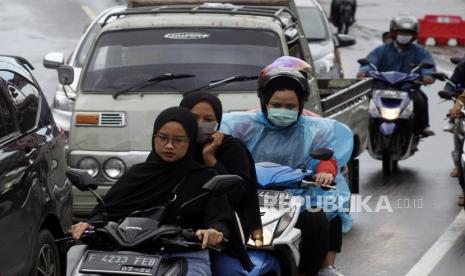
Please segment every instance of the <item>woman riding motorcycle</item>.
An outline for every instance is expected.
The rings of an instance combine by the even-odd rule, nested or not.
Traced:
[[[249,151],[240,139],[230,136],[218,131],[222,121],[223,110],[221,102],[217,96],[207,92],[193,92],[184,96],[179,106],[189,109],[196,117],[198,122],[199,130],[196,142],[196,149],[194,153],[194,159],[198,162],[214,169],[220,174],[236,174],[240,176],[244,179],[244,193],[232,193],[228,197],[233,208],[239,216],[242,226],[242,230],[245,240],[251,239],[255,241],[255,246],[260,247],[263,243],[263,238],[260,211],[258,201],[256,172],[253,159]],[[231,252],[217,254],[211,251],[211,258],[213,275],[246,275],[245,269],[249,271],[254,267],[249,258],[243,258],[248,255],[243,246],[235,249],[237,251],[244,250],[240,256]],[[241,237],[236,237],[239,244]],[[234,236],[229,239],[234,241]]]
[[[393,42],[386,43],[379,46],[369,53],[367,59],[376,66],[379,72],[394,71],[408,73],[416,66],[423,63],[434,64],[434,60],[428,50],[418,45],[413,43],[417,38],[419,30],[419,25],[417,19],[411,16],[405,15],[400,15],[392,19],[390,23],[390,34]],[[417,88],[411,95],[414,103],[415,125],[416,133],[424,137],[432,136],[435,133],[429,128],[428,107],[428,98],[424,92]],[[419,71],[422,77],[422,82],[426,85],[432,84],[434,80],[431,75],[434,72],[434,68],[429,69],[423,68]],[[368,76],[368,72],[373,69],[369,66],[362,66],[357,76],[359,78],[363,78]]]
[[[348,207],[350,193],[343,177],[338,173],[340,166],[344,165],[350,158],[353,146],[352,132],[345,126],[333,120],[308,116],[301,116],[305,103],[308,99],[309,93],[309,87],[307,77],[308,71],[312,68],[306,62],[296,58],[287,56],[279,58],[261,71],[258,82],[258,94],[261,105],[261,112],[235,112],[224,115],[221,130],[241,139],[249,149],[256,162],[271,162],[296,168],[309,169],[316,172],[316,182],[323,187],[327,187],[336,179],[338,194],[344,206]],[[301,231],[302,235],[300,271],[306,275],[343,275],[334,271],[334,264],[336,252],[340,252],[342,241],[342,232],[348,231],[351,227],[352,220],[350,215],[338,209],[338,211],[325,213],[304,211],[300,214],[297,226]],[[329,148],[335,151],[335,159],[328,161],[311,160],[310,153],[317,148]],[[316,194],[312,194],[309,204],[313,207],[318,205]],[[322,189],[318,189],[319,195],[323,196],[327,193]]]
[[[171,107],[160,113],[154,124],[152,140],[152,155],[146,162],[134,165],[113,185],[104,198],[105,206],[98,204],[94,209],[88,222],[80,222],[72,226],[73,239],[79,239],[83,233],[98,221],[117,221],[126,217],[132,212],[157,206],[166,205],[166,210],[162,220],[162,224],[174,224],[181,223],[181,227],[185,229],[193,229],[197,237],[202,243],[204,250],[170,254],[169,256],[186,257],[188,264],[188,270],[187,275],[211,275],[209,252],[205,249],[207,245],[216,246],[229,236],[231,231],[231,210],[226,196],[211,196],[205,199],[194,202],[187,208],[180,208],[180,206],[203,192],[201,186],[218,173],[213,170],[195,162],[193,157],[198,128],[196,119],[189,110],[178,107]],[[181,216],[181,221],[177,220]]]

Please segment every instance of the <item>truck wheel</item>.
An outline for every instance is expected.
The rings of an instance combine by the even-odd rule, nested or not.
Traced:
[[[42,229],[39,234],[38,239],[34,253],[34,258],[33,265],[31,269],[30,276],[60,276],[60,257],[58,248],[55,242],[52,234],[46,229]]]
[[[382,166],[384,175],[391,175],[393,171],[394,165],[394,161],[392,160],[392,156],[388,154],[384,154],[383,157],[382,162]]]

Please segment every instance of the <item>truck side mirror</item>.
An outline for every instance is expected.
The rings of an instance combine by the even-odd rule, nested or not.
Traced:
[[[81,191],[87,191],[96,190],[98,185],[97,184],[95,180],[92,176],[88,174],[88,172],[84,170],[74,169],[69,169],[66,171],[66,175],[71,184]]]
[[[57,71],[59,67],[64,64],[64,54],[60,52],[53,52],[46,54],[43,59],[43,65],[45,68],[52,69],[57,69]]]
[[[334,153],[335,152],[331,150],[326,148],[321,148],[314,150],[310,155],[312,158],[313,159],[326,161],[331,159],[333,157]]]
[[[65,85],[69,85],[73,83],[74,79],[74,70],[71,66],[65,65],[60,65],[58,69],[58,77],[60,84]]]
[[[356,39],[353,37],[349,35],[343,34],[336,34],[334,35],[335,37],[336,47],[339,48],[344,47],[351,46],[356,44]]]

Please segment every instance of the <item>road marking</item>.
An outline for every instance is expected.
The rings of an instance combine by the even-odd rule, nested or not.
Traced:
[[[452,247],[458,239],[465,231],[465,212],[463,208],[452,223],[433,245],[423,256],[410,270],[405,276],[425,276],[430,274],[437,265],[448,252]]]
[[[87,6],[86,5],[82,5],[81,8],[91,20],[94,20],[96,16],[95,12]]]

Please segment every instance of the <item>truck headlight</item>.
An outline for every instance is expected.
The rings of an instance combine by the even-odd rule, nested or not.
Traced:
[[[67,111],[72,111],[73,103],[66,95],[63,90],[61,90],[61,89],[57,91],[53,100],[53,105],[52,103],[53,108],[60,110]]]
[[[93,177],[96,177],[98,174],[100,169],[99,167],[99,163],[94,158],[88,157],[84,157],[79,161],[77,166],[79,170],[80,169],[85,170]]]
[[[114,180],[116,180],[120,178],[124,173],[126,169],[126,167],[123,161],[117,158],[109,158],[105,163],[103,167],[103,170],[106,176]]]
[[[381,108],[381,117],[387,120],[394,120],[398,118],[400,114],[401,109],[399,108]]]
[[[330,53],[320,58],[314,62],[315,68],[315,72],[318,74],[326,73],[331,71],[333,69],[335,62],[335,57],[334,53]]]

